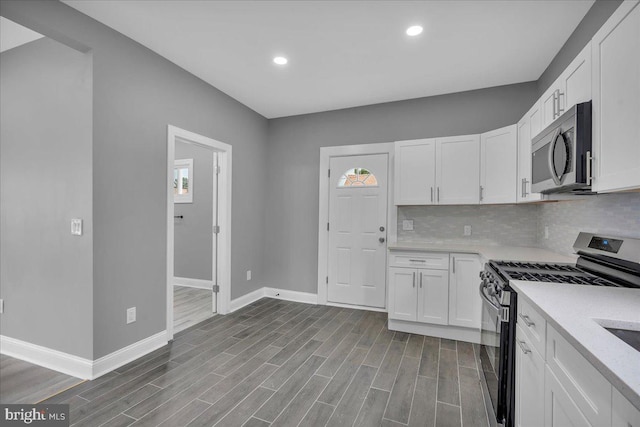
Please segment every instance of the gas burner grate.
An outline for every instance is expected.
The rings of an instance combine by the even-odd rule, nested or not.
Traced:
[[[560,264],[534,263],[525,262],[507,261],[497,261],[496,264],[500,267],[508,269],[512,268],[534,270],[554,271],[563,272],[581,273],[581,270],[572,265]]]
[[[513,280],[533,281],[554,283],[575,284],[585,285],[606,286],[616,286],[615,284],[599,277],[583,275],[551,274],[553,273],[523,272],[509,272],[508,277]]]

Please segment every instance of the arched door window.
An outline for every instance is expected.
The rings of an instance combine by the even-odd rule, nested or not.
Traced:
[[[337,188],[356,187],[374,187],[379,186],[375,175],[368,170],[364,168],[352,168],[343,173],[338,182]]]

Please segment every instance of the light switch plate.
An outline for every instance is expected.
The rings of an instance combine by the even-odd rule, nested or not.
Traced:
[[[464,228],[464,236],[471,236],[472,234],[472,226],[470,225],[465,225]]]
[[[71,234],[74,235],[81,236],[82,234],[83,223],[82,219],[74,218],[72,219],[71,220]]]
[[[126,312],[126,323],[128,324],[132,323],[136,321],[136,307],[130,307],[132,308],[128,308]]]
[[[245,280],[250,281],[252,277],[252,273],[251,270],[247,270],[246,273],[246,277],[247,279]]]
[[[402,229],[405,231],[413,231],[414,229],[414,221],[412,220],[403,220],[402,225]]]
[[[0,313],[1,315],[4,311],[4,300],[2,299],[0,299]]]

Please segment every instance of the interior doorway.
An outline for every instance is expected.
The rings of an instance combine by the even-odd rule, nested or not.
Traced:
[[[220,142],[173,126],[168,126],[167,199],[167,328],[169,339],[173,339],[173,334],[207,319],[216,313],[227,313],[229,307],[231,175],[231,146]]]

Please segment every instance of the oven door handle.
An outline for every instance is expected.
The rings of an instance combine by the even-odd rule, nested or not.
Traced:
[[[482,282],[479,287],[479,291],[480,295],[484,301],[490,305],[496,312],[500,313],[502,308],[501,306],[493,302],[486,293],[486,285]]]

